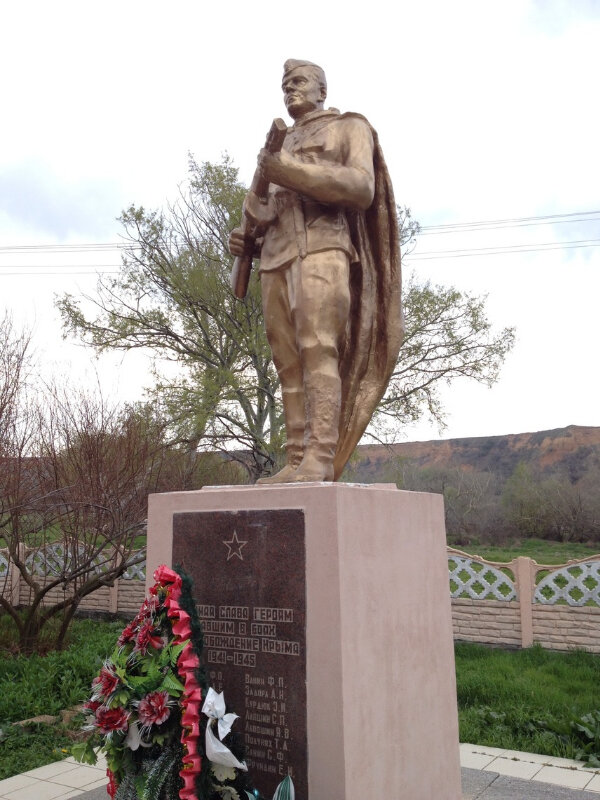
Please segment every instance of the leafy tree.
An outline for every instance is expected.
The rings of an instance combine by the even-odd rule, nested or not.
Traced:
[[[527,465],[520,463],[506,482],[502,496],[506,521],[518,534],[561,541],[582,541],[597,540],[600,533],[600,502],[597,489],[600,472],[597,467],[592,469],[576,483],[569,480],[568,476],[557,472],[548,476],[534,474]]]
[[[439,493],[443,495],[444,501],[446,528],[448,535],[454,544],[469,544],[482,538],[497,530],[500,523],[500,514],[497,476],[490,472],[469,470],[460,467],[444,466],[420,467],[413,459],[393,458],[386,465],[384,480],[392,480],[403,490]]]
[[[508,327],[495,334],[485,312],[485,299],[460,292],[454,288],[432,285],[428,282],[418,283],[414,275],[410,275],[405,283],[403,295],[406,330],[398,361],[385,395],[373,419],[372,431],[381,436],[394,437],[400,425],[412,423],[426,414],[443,428],[444,414],[439,395],[440,388],[458,378],[470,378],[490,386],[496,381],[503,362],[514,343],[514,330]]]
[[[77,334],[98,350],[147,348],[164,361],[176,361],[181,368],[174,377],[156,374],[156,383],[150,392],[172,421],[175,442],[186,443],[191,452],[201,445],[208,450],[228,450],[229,457],[241,460],[252,478],[272,466],[274,455],[282,446],[283,424],[277,397],[278,380],[262,324],[260,290],[257,276],[253,274],[246,300],[236,301],[230,289],[231,258],[227,250],[228,232],[240,222],[241,206],[246,189],[237,181],[237,172],[227,157],[219,164],[199,164],[190,156],[188,186],[180,192],[179,200],[163,214],[131,206],[120,218],[130,245],[125,251],[122,270],[116,278],[100,277],[95,298],[85,298],[95,304],[99,313],[93,320],[85,317],[78,300],[68,295],[58,301],[66,331]]]
[[[253,275],[246,300],[235,300],[228,284],[232,261],[227,249],[228,232],[239,223],[244,189],[228,156],[220,164],[200,163],[189,157],[189,180],[176,202],[163,213],[132,206],[121,217],[128,243],[121,272],[115,277],[100,276],[96,296],[83,298],[96,307],[92,316],[83,312],[80,298],[67,295],[58,300],[65,332],[75,335],[98,350],[148,348],[159,360],[174,361],[180,366],[176,376],[160,373],[157,360],[155,385],[148,390],[155,403],[161,405],[172,424],[174,441],[187,444],[190,449],[223,450],[244,465],[251,481],[271,470],[282,449],[284,435],[278,381],[264,331],[257,274]],[[451,289],[419,283],[412,277],[405,288],[407,333],[391,383],[369,430],[379,439],[393,437],[400,426],[427,413],[441,424],[444,418],[437,387],[462,376],[492,384],[514,339],[512,328],[494,334],[485,315],[485,301]],[[419,228],[407,208],[398,210],[404,253],[413,247]]]

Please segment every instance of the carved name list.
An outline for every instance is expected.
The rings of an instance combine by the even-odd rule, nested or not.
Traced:
[[[216,691],[224,691],[228,708],[241,716],[232,729],[243,736],[247,762],[255,782],[267,796],[274,791],[283,776],[291,774],[299,797],[307,797],[305,619],[306,615],[304,517],[301,509],[271,511],[195,512],[175,514],[173,526],[173,564],[179,564],[193,577],[198,611],[203,626],[205,661],[210,683]]]

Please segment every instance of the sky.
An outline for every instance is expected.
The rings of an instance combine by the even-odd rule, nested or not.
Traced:
[[[4,118],[0,131],[0,298],[17,322],[31,327],[35,349],[47,372],[80,382],[99,379],[115,396],[134,401],[150,381],[147,362],[137,354],[94,358],[91,351],[63,338],[54,298],[63,294],[94,294],[96,270],[118,269],[118,251],[96,247],[120,241],[119,213],[131,203],[157,209],[175,197],[186,176],[188,151],[200,161],[217,161],[227,151],[246,183],[251,181],[257,153],[274,116],[285,116],[280,87],[283,61],[302,57],[323,65],[328,79],[328,105],[365,114],[378,131],[399,204],[409,207],[424,229],[413,252],[404,261],[405,274],[487,298],[488,317],[496,329],[515,325],[517,341],[494,388],[459,380],[441,394],[447,417],[443,438],[496,435],[600,423],[598,363],[600,276],[600,103],[600,0],[545,0],[380,2],[241,3],[136,0],[0,2],[3,36],[0,58]],[[399,440],[438,438],[438,428],[424,421],[399,432]],[[517,220],[474,227],[470,222]]]

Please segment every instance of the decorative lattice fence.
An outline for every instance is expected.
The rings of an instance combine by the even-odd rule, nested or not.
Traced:
[[[562,601],[568,605],[577,607],[588,606],[600,606],[600,561],[584,561],[558,568],[540,580],[536,587],[534,595],[534,602],[546,605],[554,605]]]
[[[131,555],[130,564],[122,577],[114,581],[112,586],[102,587],[82,600],[80,608],[90,610],[132,613],[136,612],[144,598],[145,566],[145,554],[143,550]],[[21,549],[20,557],[24,562],[28,573],[39,580],[50,581],[67,575],[79,564],[85,564],[89,558],[89,554],[81,544],[76,547],[68,547],[62,542],[55,542],[40,548]],[[26,605],[31,602],[31,590],[10,558],[8,550],[2,549],[0,553],[0,595],[10,598],[11,605]],[[110,563],[110,559],[98,552],[91,561],[92,572],[100,574],[106,571]],[[68,583],[63,583],[48,591],[46,602],[53,603],[61,600],[69,588]],[[135,563],[140,556],[144,557],[140,563]]]
[[[448,548],[449,578],[455,635],[457,639],[523,647],[527,647],[536,642],[547,648],[564,650],[577,647],[600,653],[600,555],[559,565],[541,565],[529,558],[520,557],[508,563],[491,562],[480,557]]]
[[[489,563],[457,555],[449,555],[448,561],[450,576],[450,585],[451,595],[453,599],[466,597],[477,600],[492,599],[503,601],[510,601],[516,599],[516,592],[514,577],[510,571],[504,572]]]
[[[493,562],[449,547],[448,552],[449,580],[455,639],[517,647],[526,647],[536,642],[547,648],[562,650],[577,647],[600,653],[600,555],[562,565],[541,565],[529,558],[520,557],[508,563]],[[82,604],[83,608],[132,614],[137,611],[144,597],[146,565],[144,561],[133,563],[112,587],[104,587],[86,598]],[[82,558],[85,554],[79,551],[69,553],[60,542],[26,553],[26,562],[32,573],[42,579],[60,576],[73,559]],[[11,563],[7,550],[0,550],[0,593],[11,593],[15,604],[28,602],[28,589]],[[94,561],[94,568],[102,573],[106,562],[100,555]],[[54,591],[60,593],[65,588],[59,588]],[[132,561],[140,554],[134,554]]]

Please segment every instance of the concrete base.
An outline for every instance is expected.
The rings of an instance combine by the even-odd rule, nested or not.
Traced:
[[[308,771],[308,797],[301,800],[360,800],[387,797],[402,800],[461,800],[461,789],[452,629],[442,498],[438,495],[398,491],[394,488],[343,484],[284,485],[261,487],[221,487],[151,496],[149,502],[147,574],[150,584],[153,570],[161,563],[171,564],[173,516],[174,512],[297,509],[304,511],[306,560],[306,652]]]

